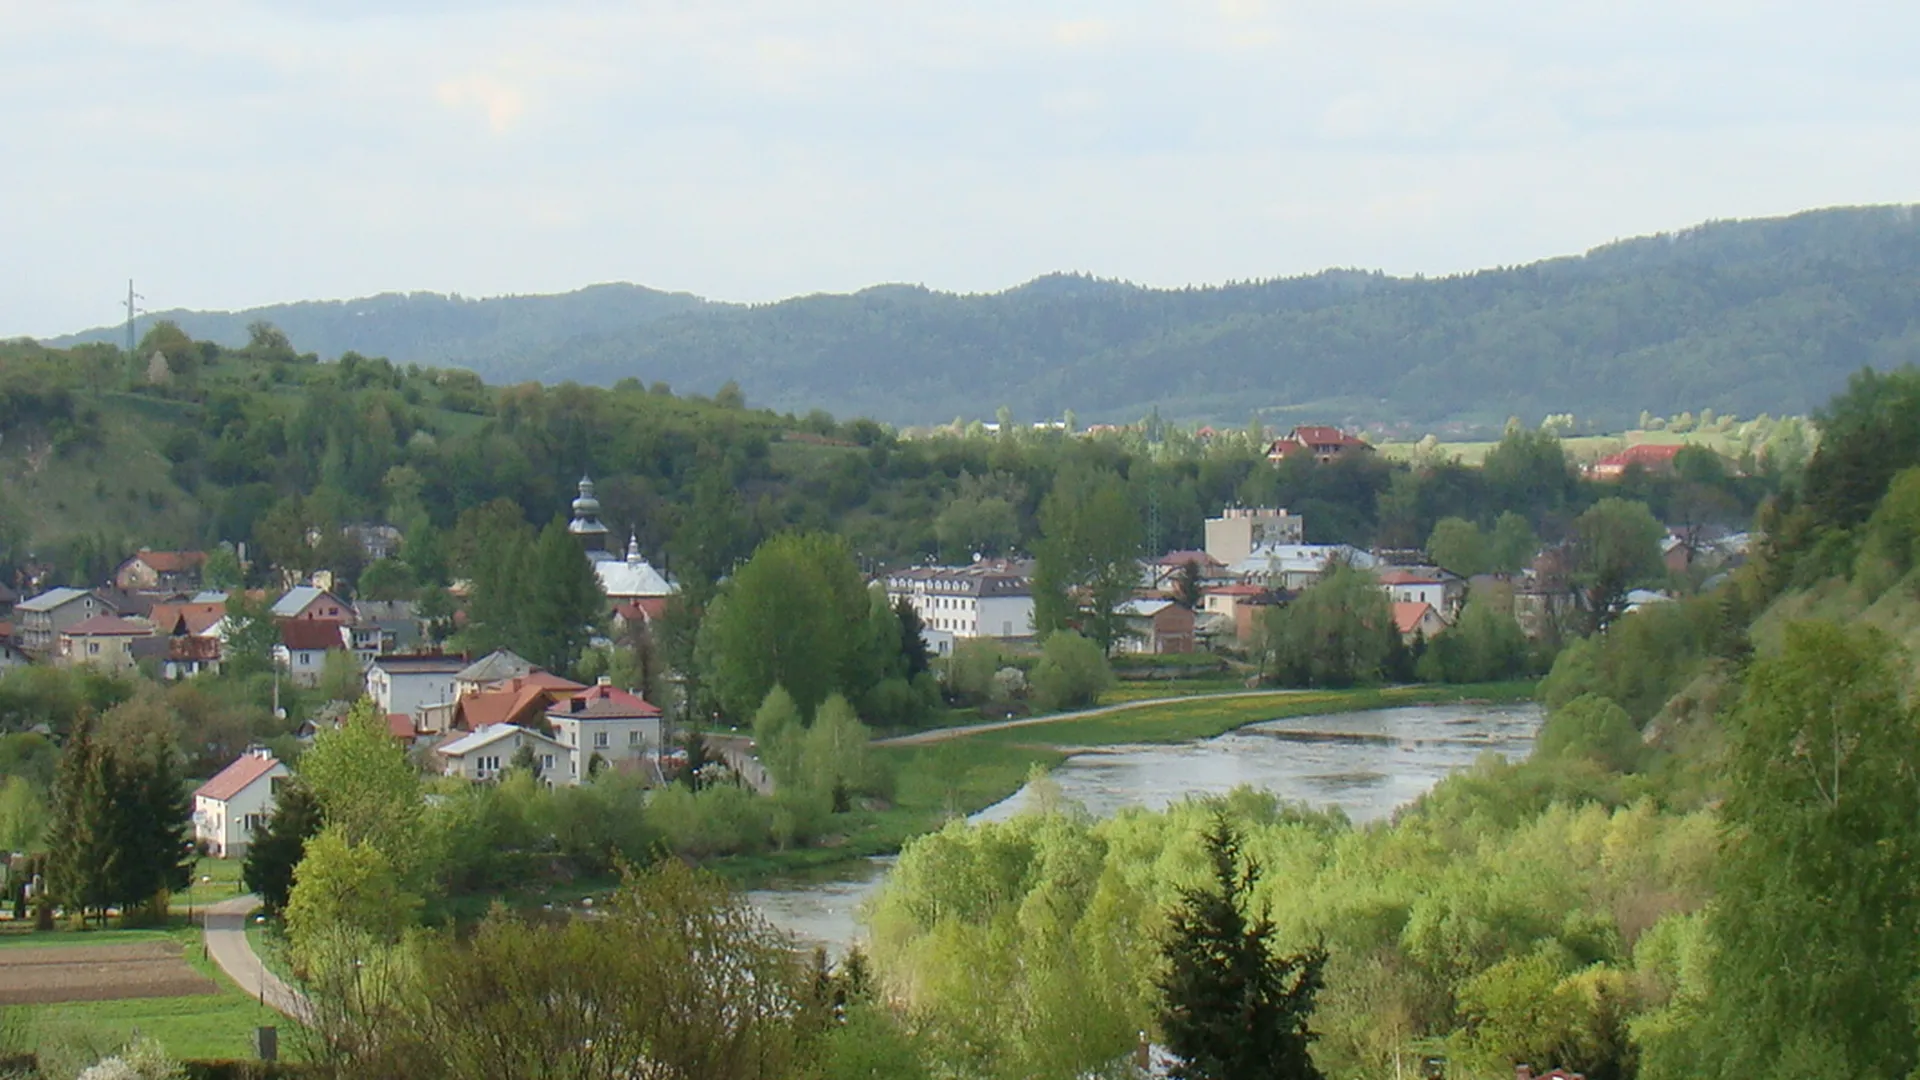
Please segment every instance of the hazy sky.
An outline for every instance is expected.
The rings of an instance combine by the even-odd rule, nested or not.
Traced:
[[[474,0],[305,0],[284,3],[0,0],[0,334],[51,334],[114,321],[127,277],[136,277],[150,307],[220,308],[417,289],[481,295],[555,291],[615,279],[745,301],[901,280],[961,291],[992,290],[1064,268],[1162,285],[1266,277],[1341,265],[1436,273],[1524,261],[1705,220],[1920,198],[1920,4],[1753,0],[1129,3],[771,0],[701,3]]]

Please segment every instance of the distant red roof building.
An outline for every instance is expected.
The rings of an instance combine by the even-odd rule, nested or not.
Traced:
[[[206,553],[197,551],[155,551],[143,549],[118,567],[114,576],[114,586],[124,590],[143,590],[189,588],[198,587],[200,572],[207,558]]]
[[[279,624],[282,644],[289,650],[301,651],[343,649],[347,647],[342,632],[343,623],[338,621],[303,619],[282,619]]]
[[[249,752],[241,756],[195,791],[195,797],[227,801],[280,764],[275,756],[262,752]]]
[[[1671,470],[1675,456],[1683,448],[1682,444],[1661,444],[1643,443],[1630,446],[1620,452],[1602,457],[1591,468],[1590,473],[1595,479],[1606,480],[1618,479],[1630,466],[1637,465],[1650,472],[1662,472]]]
[[[584,685],[546,672],[533,672],[506,681],[493,689],[469,694],[459,699],[455,705],[451,725],[454,730],[472,732],[492,725],[504,723],[530,727],[537,722],[538,716],[556,703],[588,688]]]
[[[148,617],[159,635],[196,635],[203,634],[218,622],[225,615],[225,604],[221,602],[197,603],[155,604]]]
[[[1298,426],[1269,446],[1268,459],[1276,463],[1296,456],[1310,456],[1319,463],[1330,463],[1343,457],[1371,452],[1374,448],[1362,439],[1331,426]]]
[[[587,688],[560,701],[547,711],[552,715],[579,718],[649,718],[663,715],[658,707],[627,691],[603,683]]]
[[[1404,640],[1410,641],[1419,635],[1430,639],[1448,627],[1446,621],[1431,604],[1424,602],[1394,602],[1392,606],[1395,625]]]

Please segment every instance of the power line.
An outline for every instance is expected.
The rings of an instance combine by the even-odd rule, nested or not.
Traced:
[[[133,355],[137,347],[136,328],[137,315],[148,313],[143,309],[136,308],[136,301],[146,299],[144,296],[135,292],[133,279],[129,279],[127,297],[124,303],[127,313],[125,330],[126,336],[126,351],[129,356]]]

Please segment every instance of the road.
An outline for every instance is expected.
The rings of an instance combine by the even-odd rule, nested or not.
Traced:
[[[874,741],[874,746],[907,746],[931,744],[981,733],[1042,725],[1108,715],[1129,710],[1196,701],[1213,701],[1290,695],[1301,691],[1267,689],[1207,694],[1197,694],[1135,701],[1065,713],[936,729]]]
[[[207,907],[203,921],[207,954],[243,991],[290,1018],[304,1023],[311,1007],[304,996],[289,986],[265,967],[261,959],[253,950],[245,932],[249,915],[261,905],[257,895],[244,895]]]

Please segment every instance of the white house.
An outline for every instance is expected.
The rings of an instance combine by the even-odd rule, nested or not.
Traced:
[[[383,714],[402,714],[416,717],[425,707],[455,701],[458,676],[469,664],[464,658],[456,656],[383,656],[375,659],[366,670],[366,689]]]
[[[272,649],[276,663],[287,672],[295,685],[309,687],[318,686],[328,652],[347,650],[350,639],[344,623],[332,620],[305,620],[287,619],[279,622],[280,642]]]
[[[947,632],[955,639],[976,637],[1017,638],[1033,635],[1033,598],[1028,577],[1006,562],[982,562],[964,567],[918,567],[889,574],[884,583],[890,602],[908,601],[928,630]]]
[[[352,605],[324,589],[310,584],[291,588],[272,606],[271,613],[275,619],[327,620],[351,623],[355,617]]]
[[[1466,582],[1459,577],[1443,570],[1418,568],[1392,568],[1379,573],[1379,581],[1393,603],[1423,603],[1429,605],[1444,618],[1451,618],[1465,601]]]
[[[1236,579],[1264,584],[1269,587],[1294,592],[1310,587],[1335,564],[1342,563],[1361,569],[1374,569],[1378,560],[1369,553],[1346,545],[1270,544],[1255,549],[1245,558],[1229,565],[1226,572]]]
[[[251,840],[272,812],[278,790],[290,774],[289,768],[265,749],[255,748],[248,751],[195,791],[193,821],[196,841],[217,858],[238,858],[244,856]]]
[[[550,786],[557,780],[566,780],[555,771],[571,760],[568,748],[559,742],[536,731],[501,722],[486,726],[436,747],[433,752],[440,757],[444,774],[474,781],[494,780],[510,765],[523,747],[531,748],[541,776]]]
[[[598,683],[554,704],[544,715],[568,753],[566,774],[553,776],[556,782],[579,783],[590,776],[594,755],[610,766],[626,762],[652,763],[656,766],[663,741],[662,710],[634,694],[613,687],[605,676]]]

